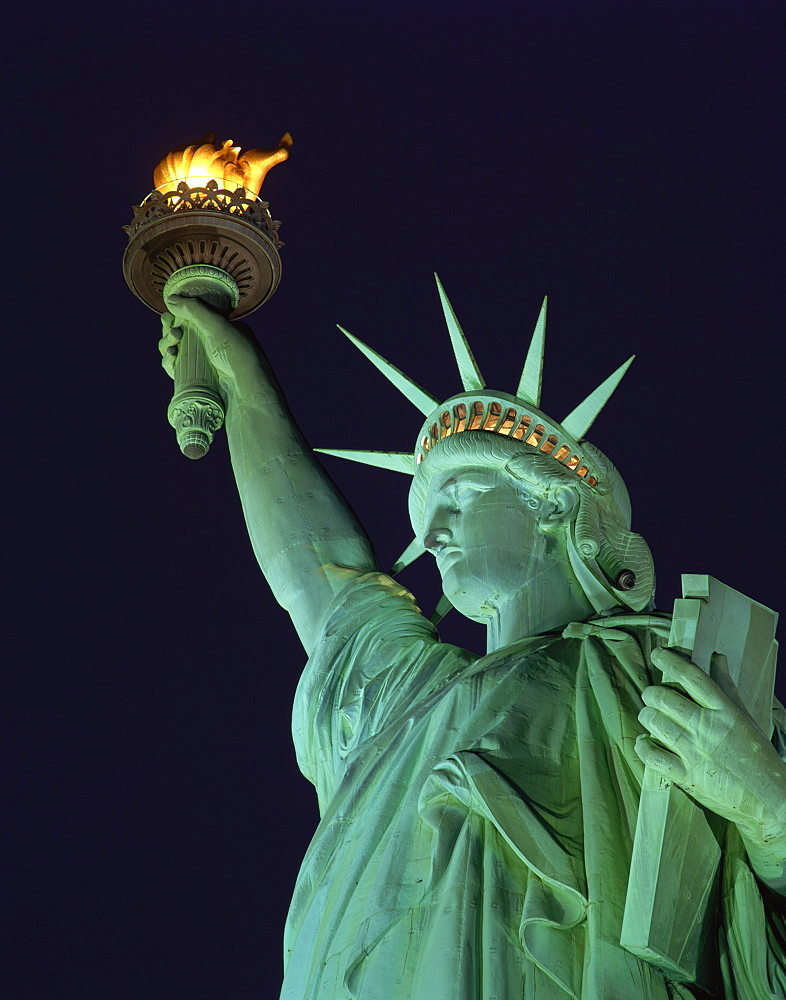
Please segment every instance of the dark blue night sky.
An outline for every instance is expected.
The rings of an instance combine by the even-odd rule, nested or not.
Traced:
[[[212,130],[245,146],[272,146],[288,128],[296,141],[290,161],[272,171],[264,190],[284,241],[282,286],[251,322],[267,349],[308,438],[315,446],[407,450],[421,419],[334,328],[344,324],[441,399],[460,391],[431,273],[439,272],[490,386],[513,392],[542,296],[551,296],[542,407],[559,419],[633,352],[638,358],[590,435],[623,472],[633,498],[634,526],[651,544],[659,574],[658,605],[669,610],[684,572],[708,572],[775,609],[786,607],[783,561],[784,198],[786,6],[767,0],[644,0],[326,3],[290,1],[255,5],[90,3],[15,8],[5,28],[4,154],[6,407],[6,533],[10,559],[3,710],[4,852],[1,1000],[265,1000],[278,996],[284,919],[295,874],[317,820],[315,795],[296,768],[289,732],[291,699],[304,658],[288,619],[269,595],[248,544],[223,437],[203,462],[180,457],[165,416],[171,385],[158,366],[159,319],[131,296],[121,273],[126,224],[163,152]],[[371,533],[385,568],[409,542],[405,477],[328,460],[330,471]],[[428,609],[439,596],[435,569],[423,564],[402,575]],[[457,618],[445,620],[443,637],[481,650],[484,637]]]

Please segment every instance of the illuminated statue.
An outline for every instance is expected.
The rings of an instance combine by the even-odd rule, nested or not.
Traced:
[[[289,613],[310,658],[295,698],[294,731],[299,765],[317,789],[322,818],[298,877],[285,938],[284,1000],[663,1000],[706,995],[620,944],[644,766],[683,785],[700,804],[729,822],[724,838],[719,925],[703,946],[702,962],[715,970],[717,995],[747,1000],[786,995],[786,766],[772,741],[744,713],[728,678],[722,688],[668,644],[669,616],[653,612],[654,570],[647,544],[630,530],[630,506],[622,477],[584,436],[628,366],[624,365],[559,424],[539,409],[546,308],[539,319],[515,396],[487,389],[440,285],[442,301],[465,391],[441,404],[359,341],[353,342],[427,415],[413,454],[340,453],[413,475],[409,512],[416,537],[398,567],[428,549],[436,558],[447,602],[488,627],[488,653],[482,657],[442,642],[407,590],[379,571],[363,530],[298,430],[261,348],[251,337],[198,300],[169,295],[161,345],[165,367],[172,369],[183,323],[198,331],[219,378],[232,461],[254,552],[277,599]],[[685,692],[651,683],[663,671],[682,683]],[[689,848],[686,868],[701,861],[699,842]]]

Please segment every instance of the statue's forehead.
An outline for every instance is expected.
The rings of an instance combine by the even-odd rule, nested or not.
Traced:
[[[464,467],[446,471],[433,477],[430,487],[431,491],[446,492],[458,486],[465,486],[469,488],[488,489],[498,485],[504,478],[500,469],[481,467]]]
[[[429,484],[425,499],[425,506],[427,510],[448,500],[460,505],[462,500],[477,494],[485,494],[512,485],[500,468],[466,467],[444,470],[434,475]]]

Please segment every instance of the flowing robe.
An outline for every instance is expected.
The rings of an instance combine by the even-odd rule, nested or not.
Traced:
[[[368,573],[349,586],[326,613],[319,642],[301,680],[295,700],[293,731],[300,768],[318,789],[321,820],[298,877],[286,931],[283,1000],[655,1000],[695,996],[689,987],[667,982],[659,970],[621,949],[619,939],[643,767],[633,748],[640,726],[641,691],[651,682],[648,669],[650,644],[669,635],[667,616],[623,614],[568,626],[563,632],[528,638],[482,657],[441,642],[406,590],[386,576]],[[761,894],[738,845],[726,856],[720,956],[728,997],[750,1000],[786,996],[783,918]]]

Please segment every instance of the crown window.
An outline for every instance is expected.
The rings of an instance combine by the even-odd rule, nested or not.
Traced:
[[[541,424],[537,424],[533,431],[525,442],[529,445],[537,447],[545,431],[545,427]]]
[[[576,470],[577,475],[583,478],[587,476],[589,469],[585,465],[581,465]]]
[[[540,450],[545,454],[551,455],[558,442],[557,435],[551,434],[541,446]]]
[[[465,403],[460,403],[455,406],[453,411],[454,413],[455,423],[454,432],[459,433],[465,430],[466,426],[467,409]]]
[[[500,424],[496,429],[497,433],[505,435],[509,434],[512,428],[518,412],[514,408],[509,408],[504,418]]]
[[[511,436],[518,440],[522,440],[531,422],[530,416],[526,414],[522,416],[519,424],[513,432]]]
[[[483,416],[485,407],[482,401],[474,401],[472,404],[472,413],[467,430],[476,430],[481,429]]]
[[[498,423],[501,413],[501,404],[498,402],[492,402],[489,407],[488,414],[483,425],[483,430],[493,431]]]
[[[564,445],[562,445],[557,451],[554,455],[554,458],[562,463],[569,456],[570,452],[570,448]]]
[[[450,411],[446,410],[440,416],[440,421],[442,425],[441,432],[441,437],[444,438],[448,436],[452,433],[452,421]]]
[[[580,462],[580,457],[574,454],[569,459],[566,464],[568,468],[575,471]]]
[[[434,422],[429,429],[430,435],[434,442],[439,441],[439,433],[437,424]]]

